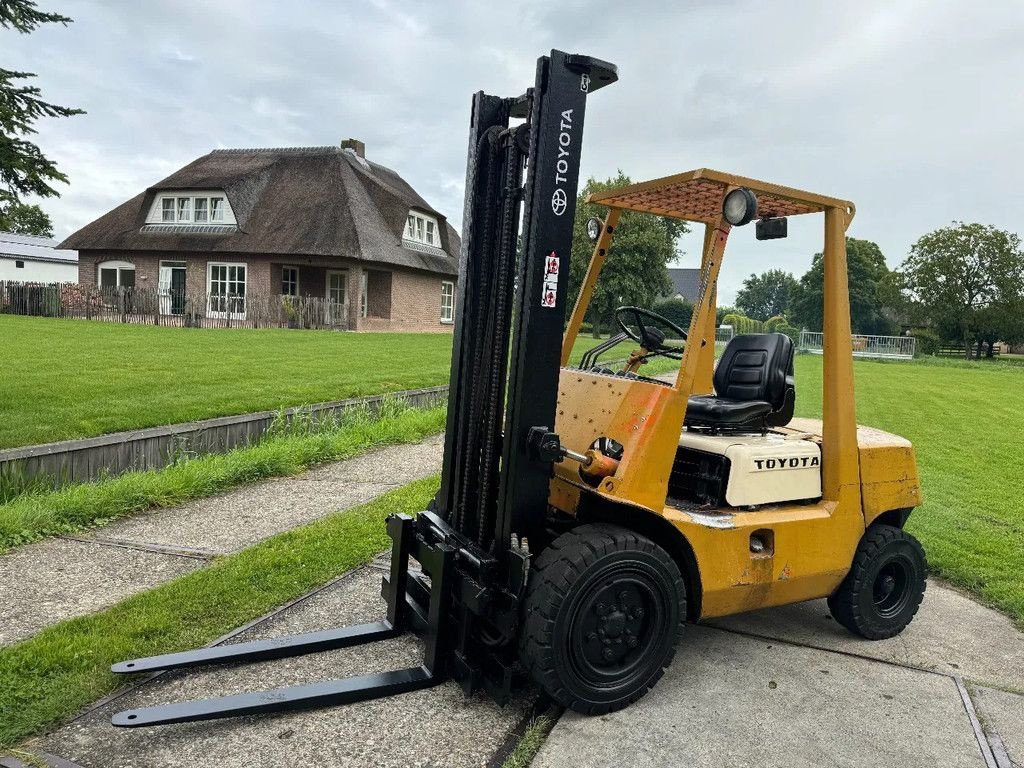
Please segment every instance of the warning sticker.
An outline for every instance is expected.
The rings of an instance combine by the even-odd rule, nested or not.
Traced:
[[[560,266],[560,258],[553,250],[546,259],[543,287],[541,295],[541,307],[555,308],[557,304],[558,286],[558,278]]]

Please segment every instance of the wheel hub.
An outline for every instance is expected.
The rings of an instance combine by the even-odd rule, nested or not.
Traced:
[[[595,668],[611,672],[629,661],[630,653],[645,640],[648,633],[644,620],[645,614],[644,603],[647,598],[642,590],[632,586],[625,588],[610,583],[603,585],[588,597],[589,610],[584,612],[581,618],[584,631],[583,655],[587,662]]]

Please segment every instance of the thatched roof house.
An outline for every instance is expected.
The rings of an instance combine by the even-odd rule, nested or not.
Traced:
[[[67,238],[59,247],[79,251],[79,281],[84,284],[137,289],[144,286],[172,294],[204,292],[212,297],[207,303],[210,313],[222,308],[218,296],[274,295],[318,297],[338,305],[350,328],[372,330],[447,330],[450,326],[460,243],[454,228],[394,171],[365,159],[363,143],[349,139],[339,147],[216,150],[204,155]],[[183,304],[179,301],[166,301],[168,313]],[[233,300],[231,312],[240,313],[243,301]]]

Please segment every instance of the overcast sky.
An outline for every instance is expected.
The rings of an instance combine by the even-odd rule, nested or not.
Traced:
[[[1024,1],[893,0],[847,3],[723,0],[612,3],[555,1],[436,3],[229,0],[160,2],[40,0],[40,5],[75,18],[70,27],[49,26],[29,36],[0,29],[0,67],[34,71],[47,99],[87,110],[87,116],[40,122],[37,141],[71,179],[61,199],[42,201],[61,238],[214,147],[331,145],[350,135],[366,142],[368,157],[395,169],[460,229],[470,94],[478,89],[511,97],[532,84],[536,58],[554,47],[604,58],[619,65],[620,82],[590,97],[584,141],[583,176],[607,177],[620,168],[636,181],[705,166],[854,200],[859,212],[849,234],[878,242],[892,267],[898,265],[917,236],[956,219],[979,221],[1024,233],[1024,150]],[[757,244],[752,226],[734,232],[721,280],[721,301],[730,302],[745,275],[778,265],[800,276],[821,244],[821,217],[791,219],[789,239]],[[699,261],[699,240],[684,240],[683,267]]]

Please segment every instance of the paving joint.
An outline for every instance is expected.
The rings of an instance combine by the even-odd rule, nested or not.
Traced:
[[[80,537],[68,535],[62,535],[57,538],[76,542],[128,549],[145,552],[207,561],[217,556],[219,553],[209,550],[171,545],[167,545],[101,536]]]
[[[704,628],[764,641],[826,652],[866,661],[879,663],[894,667],[932,674],[951,679],[957,679],[956,675],[938,670],[894,661],[823,646],[804,643],[793,640],[769,636],[758,633],[727,628],[711,624],[697,624]]]
[[[851,658],[939,676],[953,680],[971,724],[978,746],[987,768],[1015,768],[1008,755],[998,734],[990,724],[987,730],[982,725],[977,715],[977,709],[963,678],[959,675],[899,662],[859,654],[847,651],[772,637],[756,633],[724,628],[710,624],[702,624],[704,628],[764,641],[836,654]],[[1009,691],[1015,695],[1022,695],[1015,691]]]
[[[972,699],[961,677],[953,676],[957,690],[969,719],[983,759],[987,768],[1006,768],[997,762],[992,750],[985,732],[981,725]]]

